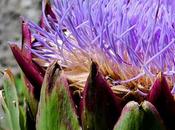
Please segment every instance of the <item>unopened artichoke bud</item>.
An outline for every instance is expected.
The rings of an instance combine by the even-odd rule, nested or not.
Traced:
[[[150,102],[146,101],[142,102],[140,105],[136,102],[132,101],[128,103],[127,103],[123,109],[122,113],[117,123],[114,128],[114,130],[166,130],[162,121],[159,115],[159,114],[156,109]]]
[[[83,98],[82,107],[82,116],[81,114],[82,122],[82,126],[84,130],[112,130],[115,124],[115,123],[119,117],[121,111],[120,100],[120,99],[115,96],[104,77],[103,76],[100,72],[98,66],[95,62],[92,62],[90,75],[89,76],[86,83]]]

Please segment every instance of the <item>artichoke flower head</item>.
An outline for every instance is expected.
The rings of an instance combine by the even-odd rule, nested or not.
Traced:
[[[151,129],[163,129],[174,130],[173,119],[175,119],[175,103],[173,95],[175,88],[173,87],[175,83],[175,60],[174,56],[175,50],[175,1],[171,0],[49,0],[42,0],[42,13],[39,24],[35,23],[21,16],[22,26],[22,46],[20,47],[15,43],[10,44],[11,49],[19,65],[24,73],[26,85],[28,89],[34,96],[39,108],[35,108],[38,113],[36,119],[34,116],[34,122],[49,115],[42,115],[45,111],[41,109],[46,107],[48,111],[55,109],[61,109],[58,102],[64,100],[72,105],[65,105],[71,114],[70,118],[63,118],[62,124],[55,124],[55,129],[78,129],[78,127],[74,126],[73,122],[78,122],[82,129],[89,130],[112,130],[113,128],[117,130],[140,130],[144,128],[143,121],[149,119],[154,120],[156,125],[152,124]],[[38,121],[37,129],[45,129],[42,125],[42,121]],[[136,118],[141,121],[128,121],[129,117]],[[51,102],[57,105],[52,108],[46,106]],[[69,116],[65,113],[60,116]],[[68,96],[61,95],[60,92],[61,92]],[[60,120],[59,115],[56,119]],[[61,99],[57,98],[60,95]],[[75,116],[78,117],[76,121]],[[128,127],[125,127],[127,123]]]
[[[155,1],[156,0],[142,1],[137,0],[129,1],[125,0],[121,1],[117,0],[104,1],[100,0],[92,1],[91,0],[85,1],[81,0],[67,1],[59,1],[55,0],[49,2],[45,0],[42,3],[42,14],[40,22],[40,26],[26,19],[22,19],[23,25],[23,47],[31,56],[32,62],[34,62],[45,70],[52,61],[58,60],[59,64],[65,71],[73,84],[78,88],[82,88],[84,83],[88,75],[91,62],[91,60],[97,62],[103,75],[109,80],[112,86],[123,84],[127,89],[138,88],[149,89],[155,79],[156,75],[161,72],[166,76],[171,88],[174,84],[173,78],[174,70],[174,55],[173,57],[174,49],[174,22],[173,24],[174,16],[174,12],[173,7],[174,3],[167,0],[163,0]]]

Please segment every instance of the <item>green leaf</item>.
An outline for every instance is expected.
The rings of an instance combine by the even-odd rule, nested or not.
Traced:
[[[0,106],[0,130],[14,130],[12,128],[12,124],[11,120],[10,113],[4,100],[2,96],[2,91],[0,91],[1,94],[0,95],[1,99],[0,100],[1,105]]]
[[[19,109],[18,100],[15,84],[14,78],[10,70],[8,69],[5,71],[4,78],[3,86],[4,90],[4,99],[5,103],[3,103],[3,106],[5,111],[8,116],[9,124],[11,125],[10,128],[12,130],[20,130],[19,113]]]
[[[24,106],[19,106],[20,118],[20,125],[22,130],[27,130],[26,121],[26,108],[27,110],[26,105],[25,103]]]
[[[78,120],[74,110],[72,101],[70,97],[70,94],[68,90],[68,85],[64,77],[63,76],[59,66],[56,61],[55,63],[51,64],[49,68],[47,69],[43,85],[41,90],[41,94],[37,116],[37,122],[36,126],[37,130],[80,130],[80,128]]]

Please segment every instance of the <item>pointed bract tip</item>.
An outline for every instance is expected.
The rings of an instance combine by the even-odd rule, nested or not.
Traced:
[[[164,81],[165,79],[165,78],[162,72],[159,72],[157,75],[156,79],[159,79],[161,83],[163,79]]]
[[[90,70],[91,78],[95,77],[99,69],[99,67],[97,63],[93,61],[92,61]]]
[[[56,60],[52,62],[47,69],[46,72],[44,79],[45,83],[44,81],[44,85],[48,86],[48,88],[47,88],[49,92],[53,89],[54,85],[55,84],[58,77],[60,77],[61,73],[62,73],[61,68],[57,61],[58,60]]]
[[[31,32],[28,25],[28,24],[22,16],[21,20],[22,24],[21,26],[22,36],[22,47],[21,45],[22,52],[24,52],[27,58],[31,60],[32,58],[31,53],[31,49],[30,51],[32,44],[31,46],[32,42]]]
[[[11,82],[15,83],[15,80],[13,74],[9,68],[7,68],[6,70],[5,68],[4,74],[3,72],[4,76],[9,77],[10,81],[13,81]]]

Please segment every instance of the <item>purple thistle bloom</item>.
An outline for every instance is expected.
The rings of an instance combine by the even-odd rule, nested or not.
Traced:
[[[124,1],[116,0],[98,0],[94,1],[90,0],[64,0],[60,1],[56,0],[52,0],[50,5],[44,0],[42,4],[42,19],[43,26],[39,26],[29,20],[28,22],[32,35],[36,42],[33,42],[31,51],[36,57],[41,59],[48,63],[49,63],[55,59],[59,60],[61,65],[67,67],[72,65],[76,66],[80,64],[85,66],[91,58],[101,64],[107,64],[111,67],[114,72],[120,71],[123,75],[116,81],[113,83],[126,83],[139,78],[145,75],[149,77],[155,77],[158,72],[162,72],[169,77],[174,83],[174,77],[175,69],[174,71],[175,61],[174,55],[175,49],[175,33],[174,29],[175,23],[175,12],[173,9],[175,2],[168,0],[122,0]],[[132,76],[126,74],[132,72]],[[107,59],[107,63],[102,62]],[[45,6],[48,4],[49,7]]]

